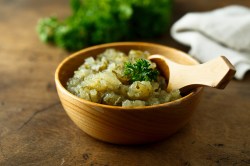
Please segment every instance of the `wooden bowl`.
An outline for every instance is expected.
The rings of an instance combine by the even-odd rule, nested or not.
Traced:
[[[87,57],[92,56],[94,57],[98,54],[103,52],[108,48],[114,48],[127,53],[130,49],[135,49],[144,51],[148,51],[152,54],[161,54],[178,63],[191,65],[198,64],[198,62],[186,54],[178,50],[157,44],[138,42],[119,42],[117,43],[112,43],[95,46],[87,48],[73,54],[62,61],[57,68],[55,75],[55,81],[59,97],[66,112],[75,124],[86,133],[95,138],[106,142],[118,144],[142,144],[161,140],[171,135],[183,127],[190,119],[199,101],[203,88],[198,88],[189,94],[175,101],[167,103],[151,106],[147,106],[132,108],[124,108],[120,106],[112,106],[95,103],[79,98],[67,91],[66,86],[67,81],[84,61]]]

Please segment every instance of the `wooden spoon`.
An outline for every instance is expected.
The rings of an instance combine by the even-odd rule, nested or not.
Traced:
[[[220,89],[224,89],[229,82],[233,77],[236,71],[233,65],[229,61],[226,57],[220,56],[212,60],[202,64],[194,65],[184,65],[176,63],[170,60],[162,55],[152,55],[148,58],[157,64],[165,77],[168,81],[167,92],[175,89],[179,89],[183,95],[184,94],[190,92],[192,89],[203,86],[211,87]]]

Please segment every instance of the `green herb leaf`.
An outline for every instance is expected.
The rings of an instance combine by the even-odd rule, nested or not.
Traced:
[[[124,65],[124,75],[128,77],[131,82],[138,81],[154,81],[156,80],[159,73],[157,69],[152,69],[150,66],[150,62],[144,59],[139,59],[133,64],[130,62],[126,62]]]
[[[76,51],[87,46],[123,40],[129,40],[141,38],[152,37],[159,35],[165,32],[171,20],[170,20],[172,5],[172,0],[128,0],[124,1],[116,0],[70,0],[70,6],[73,14],[64,20],[59,20],[54,17],[45,18],[40,20],[37,27],[38,34],[41,40],[45,42],[51,43],[70,51]]]

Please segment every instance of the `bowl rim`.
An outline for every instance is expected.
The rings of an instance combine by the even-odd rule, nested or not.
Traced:
[[[97,45],[92,46],[82,49],[71,54],[67,57],[62,60],[57,67],[55,73],[55,81],[57,89],[57,90],[73,99],[78,101],[81,103],[85,103],[91,106],[112,109],[117,109],[130,111],[131,110],[140,110],[144,111],[147,110],[151,110],[155,108],[168,107],[180,104],[181,102],[185,101],[199,93],[203,90],[203,87],[199,87],[195,89],[195,90],[181,98],[173,101],[154,105],[146,106],[126,107],[118,106],[108,105],[97,103],[83,99],[69,92],[62,84],[59,78],[59,73],[63,65],[68,61],[72,59],[77,56],[81,55],[83,53],[93,50],[102,48],[106,48],[114,46],[129,46],[133,45],[144,46],[148,46],[161,47],[169,49],[186,55],[189,59],[198,64],[199,64],[199,62],[188,54],[174,48],[159,44],[152,43],[146,42],[111,42],[113,43],[108,43]]]

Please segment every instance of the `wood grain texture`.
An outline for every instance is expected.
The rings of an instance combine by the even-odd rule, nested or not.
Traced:
[[[66,17],[70,12],[68,8],[68,0],[45,0],[41,1],[27,0],[18,1],[0,0],[0,30],[1,34],[0,41],[0,110],[0,166],[14,166],[19,165],[26,166],[35,165],[39,166],[44,165],[49,166],[59,165],[64,166],[85,165],[102,166],[106,165],[113,166],[135,165],[140,166],[154,165],[161,166],[171,166],[175,165],[186,166],[190,165],[195,166],[206,165],[225,166],[248,166],[250,162],[250,101],[250,73],[241,81],[234,80],[222,91],[207,88],[195,113],[186,127],[174,135],[163,141],[156,143],[137,146],[121,146],[104,143],[89,136],[80,130],[68,117],[60,103],[54,84],[54,73],[57,66],[69,53],[55,47],[43,44],[39,41],[35,32],[35,27],[38,19],[50,15],[57,15],[61,18]],[[174,22],[187,12],[202,11],[210,10],[232,4],[240,4],[250,7],[250,0],[225,0],[221,1],[213,0],[174,0]],[[167,33],[163,36],[149,41],[171,46],[185,51],[189,49],[177,43]]]

